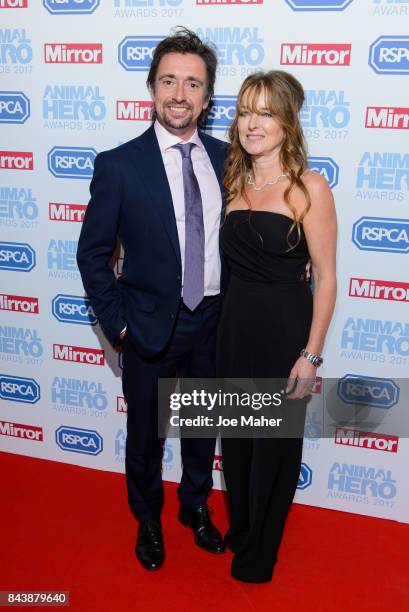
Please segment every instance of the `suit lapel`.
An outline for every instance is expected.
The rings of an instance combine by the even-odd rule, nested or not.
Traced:
[[[181,265],[181,255],[175,215],[171,192],[159,146],[154,129],[153,125],[135,141],[135,147],[136,159],[140,173],[143,179],[144,186],[151,196],[152,204],[158,215],[170,240],[179,264]]]

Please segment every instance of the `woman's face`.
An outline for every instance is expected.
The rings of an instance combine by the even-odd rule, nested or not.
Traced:
[[[243,96],[241,105],[238,109],[238,130],[240,142],[246,152],[253,156],[262,157],[268,157],[273,153],[278,151],[284,139],[284,132],[279,122],[276,117],[272,115],[268,108],[265,94],[265,90],[261,92],[256,100],[256,104],[250,104],[249,99],[252,101],[251,91],[247,90]],[[251,105],[254,110],[249,109]]]

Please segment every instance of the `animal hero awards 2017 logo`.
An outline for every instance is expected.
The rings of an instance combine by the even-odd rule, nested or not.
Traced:
[[[305,135],[307,139],[344,140],[349,133],[348,128],[351,119],[350,104],[345,90],[305,90],[305,101],[300,112],[300,119]]]
[[[328,474],[327,489],[327,496],[336,499],[343,501],[353,501],[353,502],[391,508],[394,506],[397,493],[397,481],[393,477],[391,470],[382,468],[357,464],[351,464],[334,462]]]
[[[105,127],[106,107],[105,98],[101,93],[99,86],[85,85],[46,85],[43,95],[43,127],[47,129],[90,130],[104,131]]]
[[[409,153],[375,151],[365,151],[361,156],[357,170],[355,186],[357,190],[355,194],[355,199],[369,200],[402,201],[407,197],[409,190]]]
[[[42,340],[39,336],[38,330],[30,328],[17,327],[8,325],[0,325],[0,360],[27,365],[41,365],[43,362],[42,356],[44,351],[43,347]]]
[[[183,5],[187,0],[111,0],[114,10],[114,17],[128,19],[134,18],[139,19],[143,18],[166,19],[173,19],[182,17],[184,10]]]
[[[17,28],[7,29],[0,29],[0,74],[12,74],[19,75],[30,74],[32,70],[33,51],[30,38],[26,35],[26,30]]]
[[[373,10],[372,15],[376,17],[386,17],[409,16],[409,0],[372,0]]]
[[[12,228],[27,229],[32,230],[38,228],[38,205],[37,200],[34,196],[31,188],[27,187],[5,186],[0,186],[0,225]]]
[[[52,409],[57,412],[61,412],[78,416],[88,416],[103,419],[107,418],[108,399],[106,390],[103,388],[102,383],[92,380],[86,380],[68,377],[55,376],[51,386],[51,395]]]
[[[51,239],[48,246],[47,257],[48,277],[69,280],[78,280],[80,277],[79,271],[77,266],[76,257],[78,242],[70,240],[59,240]]]
[[[340,345],[341,349],[340,357],[349,360],[356,360],[390,364],[397,367],[409,365],[409,322],[385,320],[356,317],[348,317],[345,322],[341,334]]]

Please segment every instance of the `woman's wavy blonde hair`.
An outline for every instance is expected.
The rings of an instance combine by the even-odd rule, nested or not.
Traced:
[[[280,124],[284,133],[284,137],[279,154],[280,163],[283,173],[287,174],[289,183],[284,193],[284,200],[292,214],[294,221],[287,235],[287,239],[290,249],[295,248],[301,239],[301,224],[311,205],[311,199],[308,191],[301,177],[307,168],[307,149],[299,117],[299,113],[304,101],[304,91],[302,86],[296,78],[287,72],[278,70],[273,70],[266,72],[257,72],[247,77],[242,85],[237,98],[236,114],[229,131],[231,145],[228,156],[224,181],[224,186],[227,193],[227,205],[241,195],[251,210],[251,201],[245,191],[248,176],[252,168],[251,155],[247,153],[240,143],[238,129],[239,114],[243,104],[243,99],[246,94],[246,107],[253,112],[257,112],[259,96],[264,94],[267,109]],[[301,190],[306,200],[306,206],[302,213],[297,217],[296,211],[290,200],[290,193],[296,186]],[[291,244],[289,237],[295,229],[298,237],[295,243]]]

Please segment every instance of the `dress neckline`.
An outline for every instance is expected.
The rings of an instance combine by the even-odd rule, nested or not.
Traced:
[[[228,213],[227,212],[226,217],[235,212],[244,212],[261,213],[265,213],[272,214],[283,217],[287,219],[292,222],[294,222],[294,220],[290,217],[289,216],[279,212],[266,210],[244,208],[242,209],[234,209]]]

